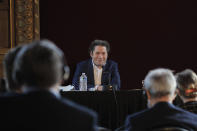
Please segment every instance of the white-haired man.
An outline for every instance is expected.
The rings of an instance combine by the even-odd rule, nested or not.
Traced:
[[[194,114],[186,111],[180,108],[175,107],[172,103],[176,95],[175,90],[176,92],[176,80],[173,74],[170,70],[161,68],[157,69],[155,69],[149,72],[145,78],[144,84],[144,88],[147,94],[148,104],[149,109],[144,110],[140,112],[128,116],[126,120],[125,126],[126,130],[139,131],[148,131],[159,127],[166,126],[178,126],[186,129],[190,129],[197,130],[197,125],[196,123],[197,119],[197,115]]]

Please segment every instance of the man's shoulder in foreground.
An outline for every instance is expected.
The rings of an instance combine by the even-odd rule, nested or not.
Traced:
[[[93,117],[93,118],[97,118],[97,115],[93,110],[89,109],[88,108],[81,105],[77,104],[76,103],[69,100],[65,98],[63,98],[60,100],[64,103],[63,104],[67,106],[67,108],[71,109],[73,113],[76,112],[74,113],[81,112],[81,114],[82,114]]]
[[[71,118],[69,119],[74,122],[72,123],[75,123],[76,127],[71,128],[74,129],[75,129],[75,128],[83,130],[96,130],[97,119],[97,115],[94,111],[83,106],[75,103],[67,99],[63,98],[62,101],[63,102],[65,106],[65,110],[67,109],[69,111],[69,115],[64,115]]]
[[[53,94],[50,92],[38,92],[34,94],[33,93],[30,99],[31,99],[33,104],[33,101],[36,101],[31,98],[35,98],[38,102],[33,105],[31,104],[30,107],[35,108],[36,108],[35,111],[31,111],[34,112],[31,114],[36,114],[37,110],[39,113],[39,116],[40,120],[46,121],[47,118],[52,120],[54,119],[55,120],[53,125],[49,125],[48,127],[53,128],[55,128],[56,125],[58,125],[60,129],[73,130],[87,130],[91,131],[95,129],[97,120],[97,114],[93,111],[87,108],[77,104],[63,97],[58,97]],[[47,122],[43,122],[43,128],[45,124],[46,126],[47,124]],[[41,106],[37,109],[36,106],[37,104]],[[38,110],[39,108],[42,110]],[[39,96],[36,98],[34,97]],[[42,96],[39,95],[43,94],[42,95]],[[32,116],[33,118],[35,117],[33,116]]]
[[[132,128],[144,130],[145,129],[159,125],[167,124],[167,125],[171,124],[178,125],[184,125],[185,127],[189,127],[195,129],[197,129],[197,125],[193,122],[197,120],[197,115],[194,114],[186,111],[174,106],[174,105],[167,103],[160,103],[158,104],[157,104],[153,107],[142,111],[128,116],[125,122],[125,127],[129,130]],[[139,123],[143,123],[144,126],[140,126],[141,124]]]

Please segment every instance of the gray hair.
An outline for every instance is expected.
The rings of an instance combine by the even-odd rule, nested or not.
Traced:
[[[64,55],[61,49],[60,49],[52,42],[48,40],[42,40],[38,41],[35,41],[23,47],[17,55],[14,65],[13,77],[16,82],[21,85],[26,85],[30,87],[49,88],[55,84],[56,84],[62,79],[63,75],[63,71],[64,63],[63,58],[64,60]]]
[[[171,70],[162,68],[158,68],[158,69],[151,70],[147,75],[145,78],[144,82],[144,86],[146,87],[144,87],[148,92],[149,90],[150,95],[155,98],[159,98],[164,96],[173,95],[175,93],[176,87],[176,81],[175,77],[172,72]]]

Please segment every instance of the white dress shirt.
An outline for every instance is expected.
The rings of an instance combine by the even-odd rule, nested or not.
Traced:
[[[93,65],[94,75],[95,89],[91,89],[93,92],[93,90],[97,90],[97,87],[101,85],[102,71],[103,69],[102,68],[98,68],[94,63],[92,60]]]

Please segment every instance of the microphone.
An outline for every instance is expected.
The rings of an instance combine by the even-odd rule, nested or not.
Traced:
[[[116,112],[119,112],[120,111],[118,102],[116,93],[117,85],[113,84],[115,85],[111,85],[111,73],[109,73],[108,79],[108,83],[109,87],[108,85],[110,91],[111,90],[112,90],[114,98],[116,110]],[[116,117],[118,117],[118,121],[119,120],[119,116]],[[119,123],[119,121],[117,122]]]
[[[111,84],[111,73],[109,71],[108,76],[108,90],[112,89],[113,88]]]
[[[109,72],[102,72],[107,75],[107,80],[108,78],[107,83],[107,85],[103,87],[107,88],[103,90],[109,90],[107,91],[111,90],[110,91],[112,90],[115,102],[117,111],[119,111],[118,103],[117,99],[116,92],[115,92],[117,88],[117,85],[111,85],[111,73]]]

